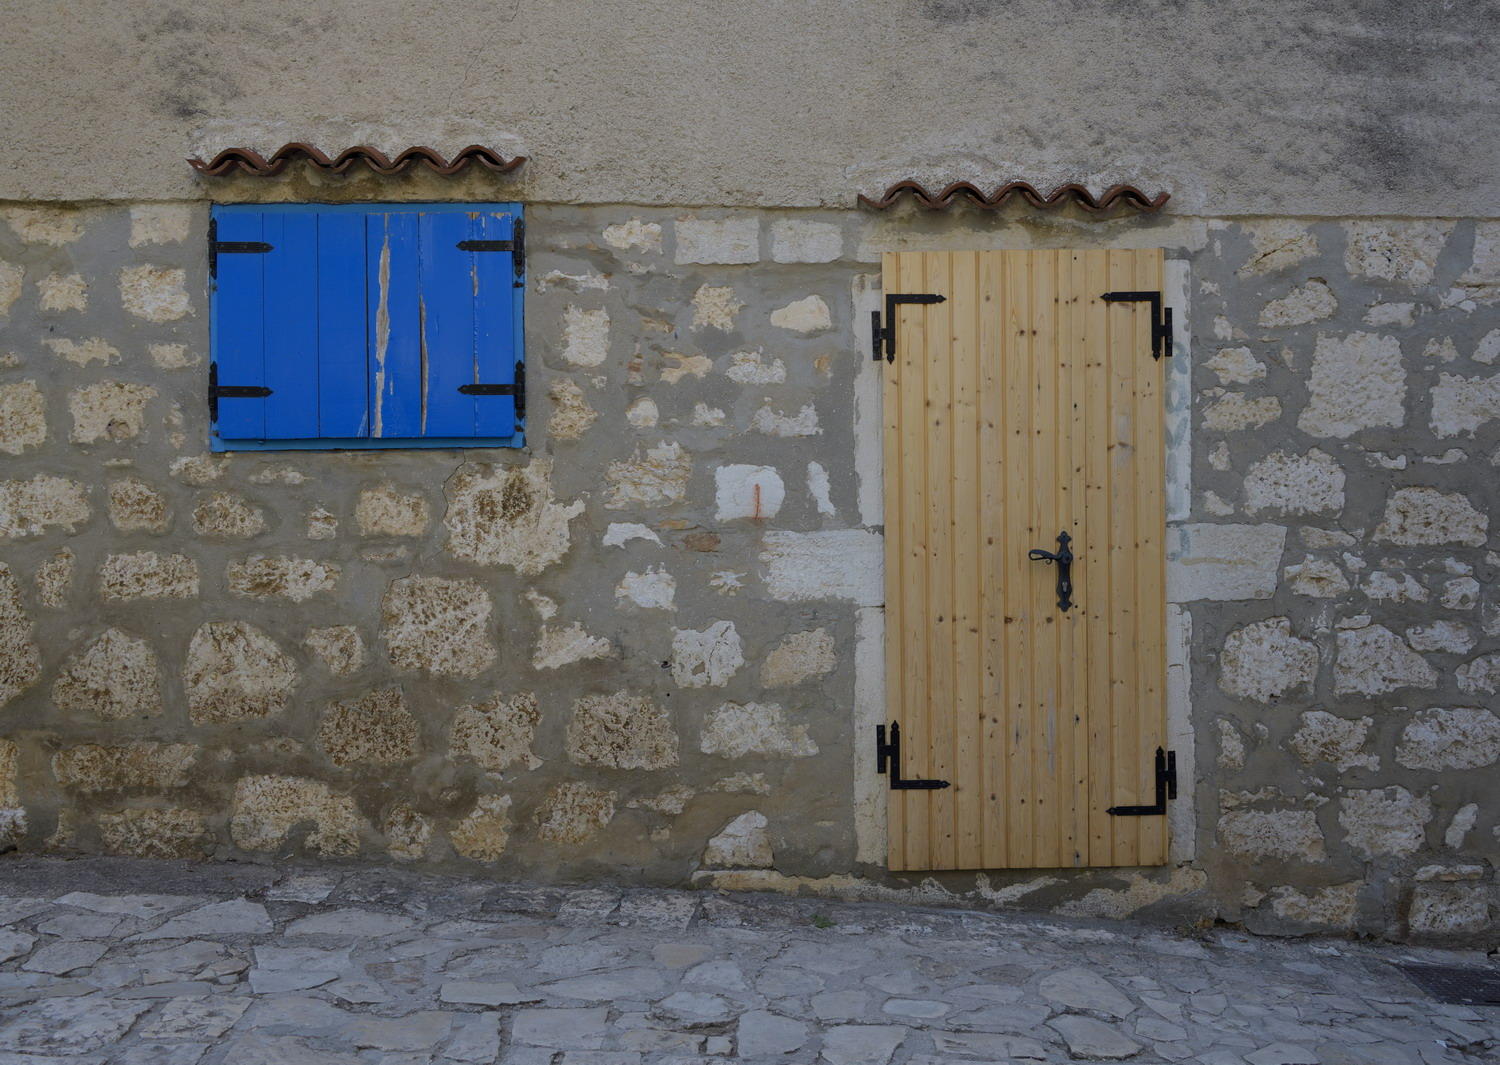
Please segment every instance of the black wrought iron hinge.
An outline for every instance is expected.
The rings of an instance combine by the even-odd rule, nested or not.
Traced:
[[[525,263],[525,234],[524,219],[516,219],[513,229],[513,238],[508,240],[488,239],[468,239],[457,242],[457,248],[464,251],[487,252],[513,252],[514,283],[515,287],[522,287],[524,283]]]
[[[1123,805],[1108,808],[1107,813],[1116,816],[1153,816],[1166,814],[1166,803],[1177,798],[1177,777],[1175,752],[1167,752],[1159,747],[1155,753],[1155,803],[1151,805]]]
[[[272,389],[264,386],[224,385],[219,384],[217,364],[210,364],[207,394],[207,401],[210,423],[216,423],[218,416],[219,398],[263,398],[272,395]]]
[[[261,241],[221,241],[217,239],[217,220],[211,220],[209,230],[209,262],[211,279],[217,277],[218,255],[223,254],[263,254],[273,250],[273,244]]]
[[[883,357],[889,363],[894,362],[896,346],[896,306],[902,304],[934,304],[947,301],[945,296],[927,293],[891,293],[885,295],[885,322],[882,326],[880,311],[872,311],[872,358],[877,362]]]
[[[1159,361],[1162,356],[1172,356],[1173,330],[1173,312],[1171,308],[1164,308],[1162,292],[1157,291],[1113,291],[1102,294],[1101,298],[1107,302],[1150,302],[1152,312],[1151,333],[1152,357]]]
[[[515,364],[514,383],[505,384],[477,383],[459,385],[456,391],[466,395],[488,396],[505,395],[513,397],[516,420],[524,419],[526,410],[525,361],[519,361]]]
[[[948,788],[951,782],[934,779],[903,779],[900,774],[900,728],[898,723],[892,722],[889,731],[889,742],[886,737],[886,726],[876,726],[876,756],[878,773],[888,774],[890,789],[895,790],[936,790]]]

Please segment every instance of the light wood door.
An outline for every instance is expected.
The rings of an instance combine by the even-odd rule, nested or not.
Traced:
[[[1162,289],[1162,253],[1150,251],[899,252],[883,257],[884,292],[940,294],[946,302],[896,308],[896,361],[884,365],[884,420],[888,718],[901,726],[901,776],[950,781],[947,789],[890,791],[889,866],[897,870],[1163,865],[1167,858],[1166,817],[1110,815],[1110,806],[1154,803],[1156,750],[1165,746],[1165,641],[1163,363],[1153,358],[1149,304],[1103,302],[1106,291]],[[1055,552],[1063,530],[1071,536],[1073,607],[1058,608],[1056,565],[1028,559],[1032,548]]]

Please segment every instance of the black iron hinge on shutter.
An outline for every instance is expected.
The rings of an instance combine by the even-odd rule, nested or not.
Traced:
[[[218,255],[223,254],[263,254],[273,250],[273,245],[260,241],[221,241],[217,239],[217,220],[210,220],[209,233],[209,261],[211,279],[217,277]]]
[[[513,397],[516,420],[524,420],[526,411],[525,366],[524,361],[516,361],[513,384],[472,383],[458,386],[457,391],[466,395],[489,396],[505,395]]]
[[[272,389],[264,386],[222,385],[218,384],[218,372],[216,364],[210,364],[207,401],[210,423],[217,423],[220,398],[263,398],[272,395]]]
[[[885,322],[882,327],[880,311],[872,311],[872,357],[875,362],[883,358],[889,363],[894,362],[896,346],[896,307],[900,304],[934,304],[947,301],[944,295],[925,293],[893,293],[885,295]]]
[[[1167,752],[1159,747],[1155,753],[1155,803],[1151,805],[1123,805],[1108,808],[1107,813],[1116,816],[1154,816],[1166,814],[1166,803],[1177,798],[1177,776],[1175,752]]]
[[[1163,293],[1156,291],[1113,291],[1102,294],[1101,298],[1107,302],[1150,302],[1152,312],[1151,333],[1152,357],[1158,361],[1164,356],[1168,357],[1172,356],[1173,330],[1173,312],[1171,308],[1163,308]]]
[[[456,245],[459,250],[478,252],[513,252],[514,283],[515,287],[524,286],[525,262],[525,220],[517,218],[514,224],[513,238],[508,240],[476,239],[460,240]]]
[[[894,722],[890,725],[888,742],[885,726],[876,726],[876,745],[877,773],[888,774],[891,790],[936,790],[948,788],[951,782],[934,779],[903,779],[900,774],[900,726]]]

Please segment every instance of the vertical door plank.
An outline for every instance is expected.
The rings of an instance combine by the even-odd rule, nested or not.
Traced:
[[[1059,328],[1060,414],[1060,513],[1066,516],[1075,540],[1073,578],[1076,606],[1062,618],[1059,681],[1059,723],[1067,735],[1067,755],[1058,772],[1066,778],[1064,800],[1067,811],[1063,864],[1072,867],[1087,865],[1089,846],[1089,796],[1088,627],[1087,612],[1091,589],[1088,582],[1087,554],[1094,549],[1088,526],[1086,476],[1088,425],[1086,417],[1089,343],[1088,320],[1087,267],[1083,251],[1062,252],[1059,265],[1062,299]]]
[[[1084,519],[1087,541],[1079,563],[1084,594],[1080,601],[1085,620],[1087,655],[1084,665],[1086,695],[1090,794],[1088,803],[1089,837],[1087,860],[1090,865],[1112,865],[1113,819],[1105,812],[1111,801],[1111,775],[1113,768],[1113,732],[1109,711],[1110,613],[1114,590],[1110,582],[1111,562],[1109,555],[1110,507],[1109,305],[1100,298],[1110,285],[1107,251],[1084,251],[1087,349],[1084,377],[1086,434]]]
[[[1058,404],[1059,376],[1056,324],[1056,251],[1030,253],[1031,309],[1029,356],[1033,379],[1032,480],[1031,526],[1034,547],[1054,552],[1066,519],[1059,513],[1057,448],[1059,439]],[[1030,712],[1034,782],[1035,866],[1054,867],[1061,864],[1058,848],[1059,823],[1058,672],[1059,610],[1056,593],[1057,565],[1029,562],[1036,576],[1031,606],[1037,619],[1032,656],[1034,683]]]
[[[368,340],[366,238],[365,216],[356,212],[322,211],[317,214],[317,298],[318,304],[317,341],[318,381],[317,404],[320,436],[358,439],[369,435]]]
[[[1006,300],[1002,341],[1007,398],[1005,551],[1007,583],[1005,610],[1007,671],[1010,677],[1006,756],[1010,789],[1006,799],[1009,836],[1008,864],[1015,867],[1033,867],[1035,852],[1034,793],[1035,765],[1030,717],[1034,640],[1031,629],[1035,622],[1034,591],[1041,581],[1033,572],[1026,553],[1034,545],[1035,531],[1030,522],[1033,401],[1033,369],[1030,356],[1030,294],[1029,255],[1007,251],[1004,256]]]
[[[981,694],[984,669],[980,643],[983,553],[981,548],[980,421],[978,403],[981,387],[979,252],[960,252],[951,254],[952,381],[952,455],[953,501],[951,518],[953,546],[951,577],[954,591],[953,646],[954,675],[952,797],[955,837],[954,860],[956,869],[983,868],[984,797],[981,764],[983,707]]]
[[[211,357],[221,385],[261,386],[265,384],[265,264],[270,254],[223,253],[216,256],[216,275],[214,281],[214,328],[211,340]],[[227,397],[219,399],[216,431],[222,440],[263,439],[267,399],[256,397]],[[216,236],[219,241],[265,241],[263,212],[214,209]]]
[[[1010,668],[1006,660],[1005,590],[1007,586],[1004,524],[1007,518],[1006,466],[1003,460],[1007,423],[1005,400],[1007,389],[1001,352],[1005,298],[1003,252],[980,252],[978,356],[981,368],[979,477],[981,482],[979,529],[983,555],[980,567],[982,684],[982,715],[981,752],[984,819],[982,833],[982,868],[1007,867],[1009,788],[1006,753]]]
[[[905,507],[901,392],[906,363],[899,361],[887,364],[882,360],[879,369],[883,374],[882,417],[884,426],[883,499],[885,595],[886,708],[881,721],[886,724],[903,720],[907,716],[904,685],[908,653],[906,642],[906,614],[911,608],[905,593],[906,552],[904,515]],[[905,846],[905,801],[903,793],[892,790],[887,793],[888,829],[888,866],[899,872],[910,868]],[[902,256],[886,252],[882,258],[882,291],[900,291]]]

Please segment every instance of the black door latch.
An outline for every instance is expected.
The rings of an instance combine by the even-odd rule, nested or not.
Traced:
[[[890,737],[887,743],[885,726],[876,726],[876,742],[877,772],[889,775],[890,789],[895,790],[938,790],[948,788],[951,782],[934,779],[903,779],[900,774],[900,729],[898,723],[892,722],[889,732]]]
[[[1173,312],[1171,308],[1164,308],[1162,292],[1155,291],[1112,291],[1102,294],[1101,298],[1107,302],[1149,302],[1152,311],[1151,332],[1152,357],[1159,361],[1163,356],[1170,357],[1172,353],[1173,331]]]
[[[896,306],[902,304],[934,304],[946,301],[946,297],[938,294],[922,293],[890,293],[885,295],[885,323],[882,327],[880,311],[872,311],[872,356],[874,361],[879,361],[883,357],[889,363],[894,363],[896,346]]]
[[[1075,559],[1069,547],[1071,538],[1067,531],[1059,532],[1057,539],[1059,546],[1057,552],[1050,552],[1040,549],[1031,549],[1028,554],[1029,560],[1056,563],[1058,567],[1056,589],[1059,608],[1065,612],[1073,605],[1072,598],[1071,566]]]

